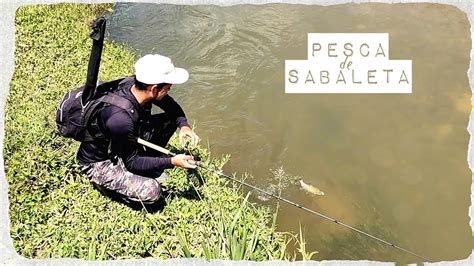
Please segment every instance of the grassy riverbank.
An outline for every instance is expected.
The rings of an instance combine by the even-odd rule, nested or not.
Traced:
[[[62,4],[58,5],[23,6],[16,12],[16,29],[15,69],[6,108],[4,154],[7,178],[9,186],[11,233],[15,248],[20,255],[31,258],[71,257],[93,259],[111,259],[153,257],[160,258],[191,257],[264,260],[275,259],[293,259],[294,255],[288,254],[286,247],[290,239],[297,239],[285,233],[276,232],[270,210],[252,205],[237,187],[229,186],[225,180],[206,172],[187,172],[181,169],[173,169],[170,174],[172,178],[169,184],[171,195],[166,200],[166,206],[162,211],[151,214],[111,201],[92,188],[87,179],[80,174],[74,159],[78,143],[56,135],[55,110],[65,92],[84,83],[90,50],[89,25],[94,18],[113,6],[107,5]],[[108,80],[131,74],[135,55],[125,47],[105,42],[99,80]],[[227,158],[212,159],[207,150],[195,147],[194,152],[210,164],[221,168]]]

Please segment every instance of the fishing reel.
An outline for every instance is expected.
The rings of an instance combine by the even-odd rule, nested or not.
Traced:
[[[192,143],[191,145],[191,140],[189,136],[185,136],[184,142],[182,147],[182,151],[179,153],[184,153],[184,154],[193,156],[194,160],[196,161],[200,161],[201,159],[199,155],[192,151],[193,147]]]

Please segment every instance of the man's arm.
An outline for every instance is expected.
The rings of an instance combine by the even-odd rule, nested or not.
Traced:
[[[113,154],[119,156],[123,161],[127,169],[132,172],[141,171],[161,171],[168,168],[172,168],[173,166],[171,158],[165,157],[154,157],[140,156],[137,149],[141,148],[137,142],[138,132],[129,114],[124,110],[115,106],[111,106],[104,109],[101,113],[107,135],[111,137],[111,147]]]
[[[186,115],[181,107],[171,96],[167,95],[166,95],[160,100],[153,100],[152,104],[153,103],[159,107],[173,118],[174,118],[178,127],[181,128],[185,126],[190,127],[187,121]]]
[[[164,111],[168,114],[175,119],[177,127],[181,128],[178,136],[179,136],[180,143],[184,143],[186,137],[190,137],[194,146],[198,143],[200,139],[194,132],[191,128],[187,121],[187,119],[183,110],[179,104],[169,95],[165,95],[160,101],[154,100],[153,103],[160,107]]]

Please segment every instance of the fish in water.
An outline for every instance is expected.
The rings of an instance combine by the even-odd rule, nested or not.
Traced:
[[[311,193],[316,195],[323,196],[324,194],[325,193],[318,188],[312,185],[308,184],[307,184],[302,180],[300,180],[300,184],[302,189],[307,191]]]

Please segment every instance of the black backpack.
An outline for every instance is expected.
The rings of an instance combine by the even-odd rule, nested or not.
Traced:
[[[59,134],[65,137],[72,138],[81,142],[94,140],[96,138],[102,137],[102,133],[94,129],[95,134],[90,132],[90,127],[94,117],[104,104],[115,105],[127,111],[130,115],[133,121],[138,121],[138,114],[133,104],[128,100],[113,93],[115,91],[123,84],[130,84],[131,78],[122,79],[124,78],[104,83],[98,85],[90,99],[85,105],[82,102],[82,96],[85,86],[80,87],[69,92],[62,99],[57,109],[56,116],[56,123],[58,128]]]
[[[65,137],[72,138],[81,142],[94,140],[96,138],[103,137],[103,134],[92,124],[95,116],[100,109],[105,104],[115,105],[127,111],[131,116],[133,121],[138,121],[138,115],[132,103],[126,99],[118,96],[112,93],[122,86],[130,86],[133,81],[131,77],[108,82],[97,85],[98,75],[103,45],[106,23],[105,17],[99,17],[92,25],[92,32],[89,34],[93,41],[89,62],[86,81],[85,85],[69,92],[65,95],[59,104],[56,114],[56,123],[58,128],[59,134]]]

